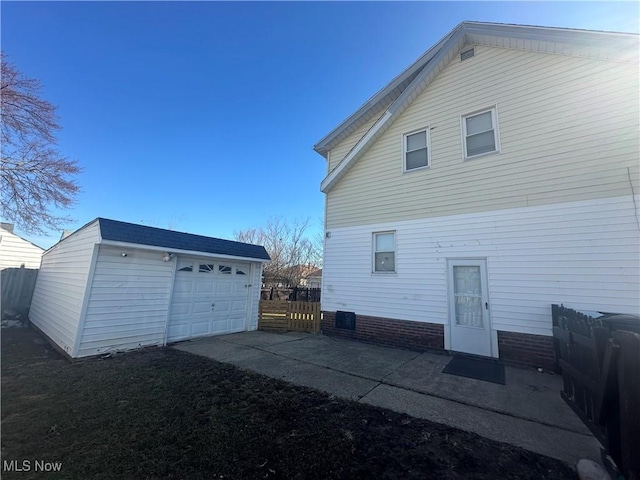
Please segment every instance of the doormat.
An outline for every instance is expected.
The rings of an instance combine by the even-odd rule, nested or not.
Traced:
[[[503,385],[505,384],[505,374],[504,365],[490,359],[486,359],[462,356],[454,356],[442,371],[444,373],[490,382]]]

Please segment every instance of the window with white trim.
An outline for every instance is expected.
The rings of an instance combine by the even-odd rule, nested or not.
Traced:
[[[486,110],[463,116],[462,122],[464,153],[464,158],[470,158],[481,155],[491,153],[499,152],[499,143],[496,111],[495,107]]]
[[[403,135],[404,169],[406,171],[422,168],[429,167],[429,128],[423,130]]]
[[[373,234],[373,273],[382,273],[395,272],[395,232],[378,232]]]

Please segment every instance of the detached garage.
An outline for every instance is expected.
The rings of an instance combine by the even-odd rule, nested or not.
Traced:
[[[71,357],[77,358],[153,345],[160,345],[193,338],[256,329],[263,263],[270,261],[267,252],[260,246],[98,218],[62,240],[44,253],[30,309],[30,321]]]

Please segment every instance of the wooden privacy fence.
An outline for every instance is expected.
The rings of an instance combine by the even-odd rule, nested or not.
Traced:
[[[640,480],[640,391],[640,318],[628,315],[607,315],[595,318],[562,306],[552,305],[554,343],[559,365],[562,371],[564,387],[561,395],[605,447],[606,451],[627,478]]]
[[[39,269],[15,268],[4,268],[0,274],[0,287],[1,291],[0,304],[3,312],[12,310],[19,314],[23,317],[27,317],[29,310]]]
[[[261,330],[266,330],[283,332],[288,331],[295,331],[316,333],[320,333],[321,311],[319,302],[295,302],[271,300],[261,300],[259,304],[259,311],[258,328]]]

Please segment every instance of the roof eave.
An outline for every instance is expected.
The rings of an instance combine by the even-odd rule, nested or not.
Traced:
[[[60,240],[50,247],[43,252],[43,255],[47,253],[61,243],[69,238],[74,236],[79,232],[92,225],[100,220],[100,218],[99,217],[90,221],[74,231],[72,233],[65,237],[60,239]]]
[[[416,61],[370,99],[323,138],[313,147],[316,152],[327,158],[329,151],[347,135],[351,133],[358,125],[364,122],[365,115],[369,120],[372,116],[370,113],[380,102],[384,98],[418,69],[425,68],[432,58],[453,35],[462,31],[468,37],[475,35],[489,36],[510,37],[521,39],[539,40],[578,45],[585,45],[607,38],[611,40],[611,49],[637,47],[639,38],[637,34],[572,29],[549,27],[466,21],[458,25]],[[410,83],[403,92],[409,89],[414,82]],[[398,104],[397,99],[392,105]]]
[[[145,250],[157,251],[196,256],[202,257],[221,258],[238,261],[238,260],[245,261],[265,263],[270,261],[270,259],[266,259],[254,257],[240,256],[199,251],[178,249],[169,247],[162,247],[145,244],[101,239],[99,243],[105,245],[126,248],[135,248]]]
[[[333,187],[347,172],[351,167],[366,151],[371,144],[376,141],[415,98],[419,94],[418,90],[422,87],[426,88],[430,77],[437,76],[443,59],[461,46],[464,42],[465,32],[458,27],[437,45],[437,49],[430,49],[431,55],[426,66],[420,73],[387,110],[384,114],[355,146],[352,150],[325,178],[321,183],[321,189],[322,193],[328,193]]]
[[[314,145],[313,150],[327,158],[328,153],[337,139],[343,135],[345,131],[349,129],[355,124],[360,121],[367,115],[369,119],[381,111],[375,111],[376,107],[396,89],[402,85],[402,83],[425,67],[440,47],[466,23],[462,22],[446,35],[442,39],[429,49],[408,67],[404,70],[363,104],[360,108],[350,115],[329,133]],[[403,90],[409,88],[410,83]]]

